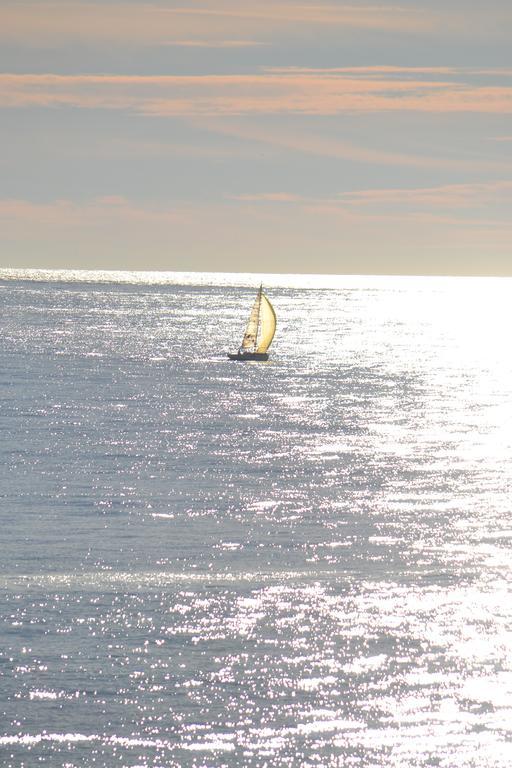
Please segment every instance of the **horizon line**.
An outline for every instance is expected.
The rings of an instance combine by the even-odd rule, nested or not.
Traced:
[[[207,278],[216,278],[214,285],[218,285],[217,280],[227,276],[252,278],[260,281],[262,277],[318,279],[324,278],[398,278],[409,279],[413,278],[438,279],[472,279],[511,280],[512,274],[486,273],[471,272],[463,273],[435,273],[367,272],[255,272],[220,270],[172,270],[150,269],[123,269],[119,268],[103,269],[64,267],[0,267],[0,282],[16,279],[23,279],[27,281],[40,282],[51,279],[50,275],[65,275],[69,278],[63,282],[141,283],[148,283],[147,277],[168,276],[192,277],[201,275]],[[91,279],[94,275],[103,276],[102,280]],[[161,280],[153,279],[152,284],[160,284]],[[184,285],[191,284],[187,281]]]

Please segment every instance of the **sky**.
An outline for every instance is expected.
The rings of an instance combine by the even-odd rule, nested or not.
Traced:
[[[143,0],[0,0],[0,267],[383,274],[512,275],[512,4],[507,0],[394,0],[390,2],[262,0],[147,1]]]

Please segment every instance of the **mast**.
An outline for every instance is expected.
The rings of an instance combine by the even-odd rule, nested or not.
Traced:
[[[274,309],[267,296],[263,293],[261,293],[259,319],[259,328],[260,332],[258,344],[256,350],[259,353],[266,353],[271,344],[275,334],[276,326],[276,317]]]

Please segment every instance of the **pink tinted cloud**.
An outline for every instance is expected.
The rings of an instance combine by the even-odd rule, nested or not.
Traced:
[[[9,257],[19,265],[30,267],[71,267],[139,269],[210,269],[213,262],[219,270],[232,271],[239,269],[241,242],[245,259],[257,258],[262,272],[276,270],[276,244],[279,243],[279,270],[283,271],[361,273],[438,274],[442,272],[511,274],[509,254],[512,228],[508,218],[464,216],[427,208],[404,211],[399,207],[385,211],[344,205],[338,200],[300,203],[300,216],[295,205],[282,205],[276,214],[271,202],[257,207],[253,201],[152,207],[113,196],[80,204],[66,199],[40,205],[22,200],[0,201],[0,241],[9,247]],[[453,254],[462,250],[465,259],[458,261]],[[466,258],[469,252],[475,257],[471,265]],[[432,258],[432,250],[439,252],[439,259]],[[316,256],[312,266],[311,253]]]
[[[266,202],[289,203],[301,202],[302,198],[298,195],[282,192],[263,192],[265,193],[244,194],[238,195],[231,198],[242,202]]]
[[[244,48],[263,47],[269,44],[260,41],[248,40],[197,40],[170,40],[161,44],[170,47],[199,48],[228,49]]]
[[[409,66],[387,65],[373,65],[369,66],[327,67],[303,67],[295,66],[265,67],[266,72],[277,74],[304,74],[317,75],[321,74],[328,75],[364,75],[377,78],[382,75],[396,75],[396,76],[429,74],[434,75],[448,75],[460,77],[466,76],[468,77],[476,75],[494,77],[512,77],[512,68],[497,67],[491,68],[460,67],[448,66]]]
[[[339,203],[355,207],[391,205],[397,206],[464,209],[473,208],[481,208],[489,203],[501,202],[512,197],[512,180],[499,180],[497,181],[444,185],[426,188],[373,189],[344,193],[338,197]]]
[[[374,65],[370,66],[330,67],[303,67],[295,66],[265,67],[265,71],[269,73],[279,74],[332,75],[348,74],[353,75],[364,75],[377,77],[383,74],[388,75],[428,74],[441,75],[453,75],[462,71],[460,68],[453,67],[433,66],[404,66],[382,65]]]
[[[185,206],[179,209],[164,207],[156,207],[137,205],[122,196],[110,196],[106,195],[81,204],[68,199],[61,199],[46,203],[35,203],[30,201],[17,199],[8,199],[0,200],[0,220],[4,222],[31,222],[40,226],[71,228],[79,226],[99,225],[106,222],[143,222],[150,223],[158,221],[172,222],[182,218],[186,213]]]
[[[506,164],[502,161],[485,161],[463,160],[456,158],[442,158],[426,155],[410,154],[383,150],[361,145],[335,137],[315,132],[310,128],[307,132],[297,126],[291,131],[289,125],[279,125],[274,123],[271,128],[253,121],[238,120],[228,119],[202,119],[198,125],[217,133],[267,145],[277,149],[319,156],[336,158],[375,165],[384,165],[424,168],[433,168],[457,170],[487,170],[491,171],[502,170]]]
[[[425,11],[396,6],[318,4],[269,0],[255,0],[242,3],[237,0],[212,1],[172,8],[141,2],[118,2],[114,3],[88,2],[64,2],[3,0],[0,10],[0,38],[32,43],[50,41],[54,43],[76,39],[100,42],[132,43],[141,45],[165,43],[168,39],[201,40],[252,38],[253,34],[263,34],[267,40],[277,32],[284,37],[297,34],[297,30],[310,35],[311,26],[317,28],[377,29],[409,32],[433,28],[433,15]]]
[[[323,215],[342,216],[348,221],[400,221],[435,222],[453,226],[479,227],[484,226],[511,227],[508,212],[512,198],[512,180],[445,185],[422,188],[396,188],[366,189],[343,193],[331,198],[306,197],[283,192],[266,192],[238,195],[235,199],[242,203],[259,203],[271,205],[275,203],[292,203],[305,212],[319,216]]]
[[[263,23],[267,25],[298,24],[310,24],[356,28],[387,29],[408,31],[432,28],[434,21],[434,16],[423,9],[408,8],[396,5],[365,5],[322,3],[311,4],[292,2],[277,2],[273,0],[258,0],[258,2],[248,2],[244,4],[238,2],[204,3],[186,7],[168,9],[169,14],[195,17],[237,19],[241,22]]]
[[[369,78],[318,73],[263,73],[247,75],[170,76],[84,75],[71,76],[45,75],[0,75],[0,106],[10,107],[63,105],[90,108],[128,109],[149,115],[170,116],[268,114],[334,115],[341,113],[405,111],[428,112],[512,113],[512,86],[459,82],[455,80],[409,78],[405,77]]]

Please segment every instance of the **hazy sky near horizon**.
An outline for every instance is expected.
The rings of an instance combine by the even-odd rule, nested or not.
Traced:
[[[0,0],[0,265],[12,267],[431,274],[512,274],[512,4],[507,0],[472,3],[467,0],[398,0],[391,2],[297,2],[293,0],[204,0],[194,3],[135,0],[26,0]]]

